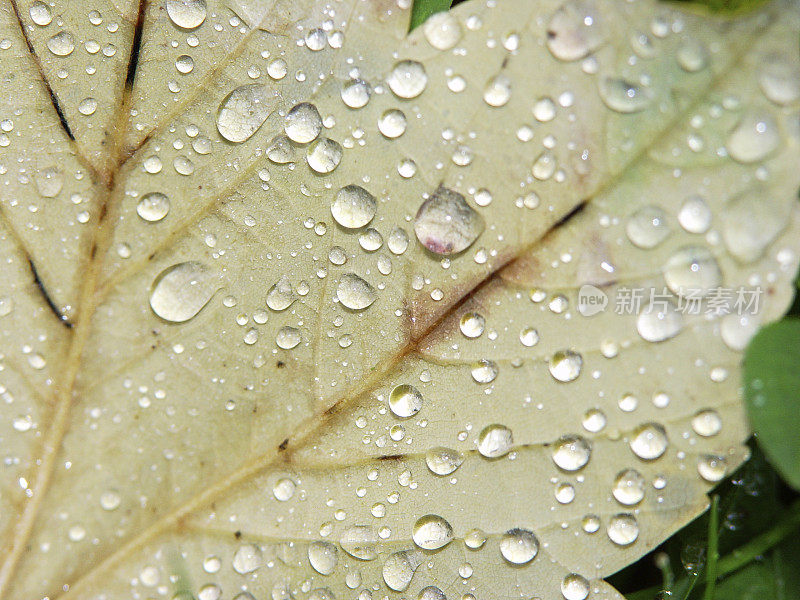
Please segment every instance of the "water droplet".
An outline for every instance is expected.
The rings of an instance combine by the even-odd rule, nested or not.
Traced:
[[[610,540],[616,544],[622,546],[626,546],[631,544],[638,538],[639,530],[638,524],[634,516],[626,513],[623,513],[612,516],[607,527],[607,534]]]
[[[692,420],[692,429],[699,435],[705,437],[710,437],[716,435],[721,431],[722,425],[722,421],[718,413],[712,409],[707,409],[696,413]]]
[[[500,107],[505,105],[509,101],[511,93],[511,81],[506,75],[497,75],[488,81],[485,87],[483,96],[484,100],[489,106],[496,107]]]
[[[628,469],[617,474],[612,490],[612,494],[617,501],[624,505],[632,506],[639,503],[644,497],[646,483],[644,477],[637,471],[632,469]]]
[[[206,17],[206,0],[167,0],[166,4],[167,14],[174,24],[179,27],[185,29],[193,29],[199,27],[204,21]]]
[[[464,538],[464,542],[467,547],[471,549],[477,549],[481,548],[485,544],[487,540],[487,536],[482,530],[478,529],[472,529],[466,533]]]
[[[377,298],[377,294],[375,288],[363,279],[353,273],[346,273],[341,276],[337,289],[337,296],[341,304],[349,309],[358,311],[366,309],[374,303]]]
[[[778,148],[780,141],[780,134],[776,123],[770,114],[761,114],[749,113],[744,116],[729,136],[726,143],[727,151],[731,158],[742,163],[750,163],[759,161],[765,158]]]
[[[55,166],[41,169],[37,171],[34,178],[38,192],[42,197],[51,198],[57,196],[63,187],[64,177],[63,171],[59,168]]]
[[[574,500],[575,496],[575,491],[574,486],[568,483],[560,483],[556,488],[555,493],[555,497],[558,502],[562,504],[569,504]]]
[[[360,79],[352,79],[344,85],[341,90],[341,97],[344,103],[349,107],[355,109],[362,108],[369,102],[371,95],[371,89],[368,83]]]
[[[566,3],[553,14],[547,30],[547,45],[551,53],[558,59],[565,61],[574,61],[585,57],[602,44],[604,40],[602,25],[599,19],[599,13],[593,1],[589,0],[572,0]]]
[[[296,488],[296,484],[293,480],[286,478],[280,478],[275,483],[273,487],[273,495],[278,501],[285,502],[289,500],[293,497]]]
[[[556,112],[556,106],[552,99],[547,97],[543,97],[536,102],[533,108],[533,115],[536,120],[542,122],[548,122],[555,118]]]
[[[427,586],[420,591],[418,595],[418,600],[447,600],[446,596],[442,590],[435,586]]]
[[[343,227],[351,229],[357,229],[365,226],[374,218],[377,208],[376,200],[367,190],[357,185],[347,185],[339,190],[336,195],[331,207],[331,213],[337,223]]]
[[[427,84],[428,78],[424,67],[421,63],[410,60],[405,60],[397,63],[387,78],[387,82],[392,92],[400,98],[409,99],[419,96],[424,90]]]
[[[681,312],[670,302],[653,302],[637,316],[637,330],[640,336],[645,340],[649,342],[661,342],[676,336],[681,330],[683,326],[683,318]]]
[[[184,54],[177,57],[175,64],[177,71],[182,74],[188,74],[193,70],[194,66],[194,61],[192,57],[188,55]]]
[[[585,600],[588,596],[590,587],[587,579],[576,573],[570,573],[562,579],[561,588],[561,593],[565,600]]]
[[[437,475],[448,475],[457,470],[464,460],[463,454],[456,450],[443,447],[436,447],[429,450],[426,454],[426,463],[431,472]]]
[[[670,256],[663,268],[664,279],[670,290],[677,295],[684,295],[691,293],[704,297],[712,289],[719,287],[722,279],[722,275],[716,260],[708,248],[701,246],[687,246],[679,249]]]
[[[535,558],[539,550],[539,543],[537,538],[534,533],[525,529],[515,528],[506,532],[501,539],[500,544],[500,552],[504,559],[513,564],[526,564]]]
[[[256,546],[252,544],[244,544],[238,548],[234,555],[232,563],[233,568],[237,573],[242,574],[250,573],[256,570],[261,566],[262,558],[261,550]]]
[[[668,440],[666,432],[662,425],[655,423],[645,423],[636,428],[629,442],[630,447],[636,456],[644,460],[654,460],[662,456],[666,451],[668,444]]]
[[[552,152],[546,150],[537,157],[532,166],[531,171],[536,180],[545,181],[551,178],[555,172],[556,168],[556,159]]]
[[[766,97],[771,101],[780,105],[789,105],[800,99],[800,69],[797,65],[797,61],[791,61],[788,56],[781,54],[771,54],[764,60],[759,75],[759,84]]]
[[[329,575],[333,573],[336,568],[338,561],[338,552],[336,548],[332,543],[323,541],[316,541],[309,544],[307,553],[309,562],[313,569],[322,575]]]
[[[322,119],[315,105],[308,103],[300,103],[293,107],[286,116],[284,130],[289,139],[297,143],[305,144],[310,142],[317,138],[321,131],[322,127]]]
[[[74,41],[72,36],[69,32],[61,31],[50,38],[47,43],[47,47],[54,55],[63,57],[71,54],[74,49]]]
[[[384,581],[389,588],[395,591],[405,591],[411,583],[415,572],[421,562],[418,552],[406,551],[399,551],[388,556],[383,566],[382,573]]]
[[[495,380],[499,372],[496,362],[486,359],[482,359],[472,364],[471,369],[471,374],[474,381],[481,384],[488,384]]]
[[[442,51],[447,50],[455,46],[462,37],[462,29],[460,23],[448,10],[431,15],[425,22],[422,28],[426,39],[432,47]]]
[[[340,545],[347,554],[359,560],[368,561],[374,560],[378,556],[377,549],[377,543],[378,539],[371,526],[356,525],[348,528],[342,534],[340,540]]]
[[[513,445],[513,438],[512,431],[503,425],[493,424],[484,428],[480,433],[478,439],[478,450],[481,455],[488,458],[496,458],[504,456],[509,452]]]
[[[118,492],[114,490],[109,490],[100,495],[100,506],[105,510],[109,511],[117,509],[121,503],[121,498]]]
[[[407,384],[402,384],[394,387],[389,396],[389,405],[392,412],[398,417],[405,418],[415,415],[420,411],[423,405],[423,397],[417,388]]]
[[[591,455],[591,444],[585,439],[576,435],[566,435],[558,439],[552,447],[552,458],[554,463],[560,468],[566,471],[576,471],[581,469],[589,462]]]
[[[661,208],[654,206],[646,206],[636,211],[629,219],[626,226],[626,233],[631,242],[638,247],[645,249],[653,248],[662,242],[669,235],[670,231],[667,221],[666,213]]]
[[[216,290],[215,274],[204,264],[194,261],[174,265],[161,272],[154,280],[150,297],[150,306],[156,315],[167,321],[178,323],[188,321],[198,314],[203,307],[208,303]]]
[[[723,238],[728,251],[739,261],[745,263],[754,262],[762,256],[768,246],[786,227],[789,222],[788,204],[773,197],[768,191],[757,189],[747,191],[738,195],[728,202],[723,213]]]
[[[461,317],[459,325],[461,333],[468,338],[477,338],[483,333],[485,325],[485,320],[483,316],[476,312],[467,312]]]
[[[583,531],[590,534],[598,531],[600,527],[600,518],[596,515],[592,514],[588,514],[583,517],[581,524]]]
[[[682,44],[678,49],[676,55],[677,61],[681,68],[688,72],[692,73],[697,72],[705,68],[708,64],[708,52],[704,44],[698,40],[694,39],[689,39]]]
[[[561,382],[569,382],[574,380],[580,375],[583,363],[581,354],[568,350],[559,350],[550,358],[549,365],[549,369],[552,376],[557,380]]]
[[[166,217],[170,209],[170,205],[169,198],[165,195],[159,192],[153,192],[143,195],[137,205],[136,212],[144,220],[150,222],[156,222],[161,220]]]
[[[484,229],[484,222],[481,216],[469,206],[463,195],[447,188],[440,186],[433,195],[423,202],[416,214],[414,228],[417,238],[424,247],[435,254],[444,255],[456,254],[462,252],[472,245]]]
[[[274,284],[267,293],[266,300],[266,304],[271,310],[280,312],[286,309],[295,301],[296,297],[292,288],[291,282],[287,276],[282,276],[279,281]]]
[[[698,457],[697,469],[700,476],[705,480],[711,483],[715,483],[721,481],[726,475],[727,464],[724,457],[709,454]]]
[[[268,87],[261,84],[248,84],[236,88],[225,97],[221,103],[216,118],[217,129],[222,137],[233,143],[241,143],[253,136],[263,124],[271,113],[275,102],[275,98]]]
[[[681,226],[689,233],[705,233],[710,226],[712,218],[712,213],[705,200],[702,196],[696,195],[688,198],[684,201],[678,214],[678,220]]]
[[[639,112],[645,110],[653,99],[653,96],[651,91],[636,84],[619,78],[606,77],[600,80],[599,89],[602,100],[608,108],[617,112],[627,114]]]
[[[388,138],[393,139],[399,137],[405,132],[407,124],[406,116],[403,112],[397,109],[389,109],[383,113],[378,122],[378,128],[382,135]]]
[[[414,525],[412,533],[412,538],[415,544],[421,548],[427,550],[436,550],[445,546],[451,542],[453,538],[453,530],[449,523],[441,516],[429,514],[418,519]]]
[[[307,163],[315,172],[323,174],[329,173],[336,169],[340,162],[343,155],[343,150],[341,145],[335,141],[325,137],[321,137],[307,148]]]
[[[294,159],[295,149],[290,139],[284,135],[278,135],[272,139],[266,153],[269,160],[278,164],[285,164],[290,162]]]
[[[588,432],[597,433],[601,431],[605,428],[607,421],[605,414],[599,409],[593,408],[585,411],[582,421],[582,425]]]
[[[733,350],[738,351],[744,350],[751,339],[757,333],[759,326],[759,321],[756,316],[747,314],[741,315],[732,313],[723,317],[720,327],[720,332],[723,340],[726,345]]]
[[[282,349],[286,350],[290,350],[299,345],[302,340],[300,331],[296,328],[289,326],[285,326],[280,328],[276,334],[276,345]]]
[[[41,26],[46,26],[50,24],[52,20],[52,16],[49,8],[45,3],[40,0],[37,0],[31,4],[29,11],[30,17],[35,24]]]

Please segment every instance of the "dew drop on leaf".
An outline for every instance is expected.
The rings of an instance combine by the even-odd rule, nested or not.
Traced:
[[[407,123],[405,114],[398,109],[389,109],[382,114],[378,122],[378,128],[382,135],[388,138],[392,139],[402,136],[406,129]]]
[[[615,499],[623,505],[631,506],[637,504],[643,499],[645,491],[645,480],[639,472],[632,469],[628,469],[617,474],[613,484],[612,493]]]
[[[513,564],[526,564],[535,558],[539,550],[539,543],[537,537],[530,531],[526,529],[515,528],[506,532],[502,537],[500,543],[500,552],[504,559]]]
[[[148,222],[156,222],[165,218],[169,212],[170,206],[169,198],[165,194],[158,192],[146,193],[139,201],[136,210],[139,217]]]
[[[285,502],[289,500],[293,497],[296,488],[296,484],[293,480],[286,478],[280,478],[275,483],[273,487],[273,495],[278,501]]]
[[[412,539],[417,546],[425,550],[436,550],[442,548],[451,542],[453,538],[453,530],[449,523],[442,516],[428,514],[418,519],[413,526]]]
[[[343,227],[350,229],[357,229],[365,226],[374,218],[377,208],[375,197],[362,187],[355,185],[347,185],[338,191],[331,206],[331,213],[336,222]]]
[[[773,117],[768,114],[760,113],[749,113],[744,115],[739,123],[730,134],[726,143],[726,148],[731,158],[742,163],[752,163],[764,159],[777,149],[780,143],[780,133]]]
[[[389,588],[395,591],[405,591],[411,583],[415,572],[421,563],[421,560],[417,552],[409,551],[401,551],[390,554],[385,561],[382,569],[382,573],[384,581]]]
[[[272,310],[278,312],[285,310],[295,301],[296,297],[292,287],[291,282],[287,276],[282,276],[269,290],[266,297],[266,305]]]
[[[48,6],[40,0],[37,0],[32,3],[29,9],[29,13],[32,20],[36,25],[42,26],[46,26],[50,24],[52,20],[52,15]]]
[[[442,447],[434,447],[426,452],[425,460],[430,471],[434,474],[444,476],[455,472],[464,461],[464,457],[462,453],[453,449]]]
[[[462,37],[462,29],[460,24],[456,18],[448,11],[443,11],[431,15],[425,22],[422,28],[425,37],[431,46],[439,50],[448,50],[456,45]]]
[[[200,26],[206,18],[207,11],[206,4],[206,0],[167,0],[166,5],[167,13],[172,22],[178,27],[185,29],[194,29]]]
[[[235,89],[226,96],[221,103],[216,116],[217,129],[222,137],[233,143],[242,143],[254,135],[272,112],[275,99],[267,86],[253,83],[241,86]]]
[[[407,384],[402,384],[393,388],[389,396],[389,405],[392,413],[401,418],[406,418],[414,415],[422,409],[423,403],[423,397],[417,388]]]
[[[493,424],[485,427],[479,434],[477,447],[480,454],[487,458],[498,458],[507,454],[511,449],[513,445],[513,438],[512,431],[503,425]]]
[[[341,276],[336,289],[336,293],[340,303],[347,308],[356,311],[364,310],[373,304],[377,298],[377,294],[375,288],[365,280],[353,273],[346,273]]]
[[[663,426],[653,422],[643,424],[636,428],[629,442],[630,447],[636,456],[644,460],[654,460],[663,455],[667,448],[668,444],[668,440],[666,432]]]
[[[343,148],[339,143],[329,138],[321,137],[308,146],[306,156],[307,162],[310,168],[319,174],[326,174],[331,172],[337,168],[343,156]]]
[[[564,600],[585,600],[588,596],[590,588],[588,580],[584,577],[576,573],[570,573],[562,579],[561,588],[561,592]]]
[[[705,233],[710,226],[712,218],[712,213],[705,200],[702,196],[694,195],[686,199],[681,206],[678,215],[678,221],[682,228],[690,233]]]
[[[552,377],[561,382],[569,382],[574,380],[580,375],[583,363],[582,355],[570,350],[560,350],[553,354],[549,361],[549,369]]]
[[[206,266],[199,262],[191,261],[174,265],[161,272],[154,281],[150,298],[150,305],[155,314],[167,321],[178,323],[188,321],[198,314],[203,307],[208,303],[216,290],[214,273]]]
[[[591,457],[591,445],[585,438],[575,435],[568,435],[560,437],[553,445],[552,450],[552,458],[554,463],[561,469],[568,471],[576,471],[581,469],[587,465]]]
[[[472,245],[484,229],[484,222],[480,215],[470,207],[463,195],[441,186],[420,207],[415,217],[414,228],[417,237],[421,244],[431,252],[441,255],[459,254]]]
[[[343,532],[340,538],[340,545],[343,551],[354,558],[365,561],[370,561],[378,557],[377,546],[378,539],[371,526],[357,525],[348,528]]]
[[[641,311],[637,318],[637,330],[640,336],[645,340],[649,342],[661,342],[676,336],[681,330],[683,326],[683,318],[681,312],[670,302],[664,303],[653,303],[649,305]]]
[[[698,294],[702,296],[708,294],[711,289],[719,287],[722,280],[722,274],[715,258],[706,246],[687,246],[679,249],[669,256],[663,268],[665,282],[671,291],[677,295],[683,295],[689,293]]]
[[[692,420],[692,429],[699,435],[703,437],[711,437],[716,435],[722,430],[722,421],[716,410],[708,409],[696,413]]]
[[[661,208],[654,206],[646,206],[635,212],[629,219],[626,226],[626,232],[628,237],[633,244],[640,248],[649,249],[653,248],[662,242],[668,236],[670,231],[667,222],[666,214]]]
[[[286,117],[284,128],[286,134],[291,141],[302,144],[308,143],[317,138],[321,131],[322,127],[322,120],[320,115],[316,106],[310,103],[301,103],[294,106],[289,112]]]
[[[564,61],[574,61],[585,57],[602,44],[604,40],[601,22],[594,1],[590,0],[569,0],[553,14],[547,29],[547,46],[551,53],[558,59]]]
[[[706,454],[698,457],[697,468],[698,474],[706,481],[713,483],[719,482],[725,477],[727,470],[727,464],[725,458],[717,455]]]
[[[329,575],[334,572],[338,563],[338,553],[337,549],[332,543],[323,541],[316,541],[310,543],[307,551],[309,562],[314,570],[323,575]]]
[[[460,331],[466,338],[477,338],[483,333],[485,325],[485,320],[483,316],[476,312],[469,312],[462,315],[459,324]]]
[[[424,66],[420,62],[409,60],[405,60],[397,63],[392,70],[387,78],[387,82],[392,92],[401,99],[410,99],[415,98],[421,94],[425,89],[428,79]]]
[[[653,98],[652,92],[648,89],[641,86],[623,79],[607,77],[600,80],[599,87],[601,97],[606,106],[612,110],[621,113],[626,114],[639,112],[645,110],[649,105]]]
[[[233,568],[237,573],[242,574],[250,573],[258,569],[262,563],[262,554],[260,549],[254,544],[242,544],[236,551],[234,555],[232,564]]]
[[[638,524],[635,518],[632,514],[624,513],[614,515],[610,518],[607,527],[607,534],[610,540],[614,543],[621,546],[626,546],[632,544],[638,538],[639,530]]]
[[[482,359],[472,364],[471,369],[471,374],[474,381],[480,384],[488,384],[495,380],[499,372],[497,364],[493,361],[486,359]]]

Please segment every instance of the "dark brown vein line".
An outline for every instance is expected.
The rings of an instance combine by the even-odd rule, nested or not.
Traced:
[[[148,0],[141,0],[138,10],[136,24],[134,30],[134,35],[129,58],[125,84],[128,89],[132,88],[134,83],[139,62],[139,56],[141,47],[144,22],[148,4]]]
[[[38,273],[34,262],[32,258],[28,255],[28,264],[37,287],[46,304],[54,315],[56,316],[60,323],[69,329],[72,329],[74,324],[67,319],[66,315],[62,314],[49,294]]]

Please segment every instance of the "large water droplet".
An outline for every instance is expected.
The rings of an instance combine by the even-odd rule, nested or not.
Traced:
[[[649,342],[661,342],[671,338],[678,334],[681,330],[683,325],[683,319],[682,315],[671,302],[654,302],[642,311],[637,317],[637,330],[640,336],[645,340]]]
[[[712,213],[705,200],[702,196],[696,195],[688,198],[684,201],[678,214],[678,220],[681,226],[689,233],[705,233],[710,226],[712,218]]]
[[[407,120],[405,114],[401,111],[397,109],[389,109],[382,114],[378,122],[378,127],[381,134],[388,138],[393,139],[399,137],[405,132],[407,125]]]
[[[439,588],[435,586],[427,586],[420,591],[417,597],[417,600],[447,600],[446,596],[443,591]]]
[[[717,262],[709,249],[703,246],[687,246],[679,249],[670,256],[663,267],[663,271],[665,282],[671,291],[678,295],[685,295],[692,294],[705,297],[712,289],[719,287],[722,280],[722,275]]]
[[[616,544],[622,546],[626,546],[631,544],[638,538],[639,530],[638,524],[634,516],[626,513],[622,513],[611,517],[607,526],[607,534],[610,540]]]
[[[340,545],[344,551],[349,555],[360,560],[368,561],[373,560],[378,557],[377,548],[377,538],[371,526],[356,525],[348,528],[342,534],[340,540]]]
[[[271,161],[277,164],[284,164],[294,161],[295,148],[288,136],[282,135],[278,135],[272,139],[269,146],[266,151],[267,158]]]
[[[687,39],[678,49],[676,55],[677,61],[681,68],[688,72],[692,73],[697,72],[705,68],[708,64],[708,52],[704,44],[698,40],[694,39]]]
[[[717,455],[706,454],[699,457],[697,463],[698,474],[705,480],[711,483],[715,483],[720,481],[725,477],[727,469],[727,464],[725,458]]]
[[[553,354],[549,362],[549,369],[552,376],[557,380],[561,382],[569,382],[574,380],[580,375],[582,367],[583,361],[581,354],[568,350],[560,350]]]
[[[667,221],[666,213],[660,208],[656,206],[646,206],[636,211],[629,219],[626,225],[626,233],[631,242],[638,247],[645,249],[653,248],[662,242],[669,235],[670,231]]]
[[[759,75],[759,84],[766,97],[771,101],[780,105],[789,105],[800,99],[800,67],[798,67],[797,60],[791,60],[787,55],[779,54],[771,54],[763,61]]]
[[[377,208],[376,200],[367,190],[357,185],[347,185],[338,191],[331,206],[331,213],[338,224],[345,228],[354,229],[364,227],[374,218]]]
[[[654,460],[663,455],[667,448],[668,444],[668,440],[666,432],[662,425],[655,423],[646,423],[641,425],[634,431],[629,443],[631,449],[635,455],[644,460]]]
[[[173,265],[161,272],[154,280],[150,297],[150,306],[156,315],[167,321],[178,323],[187,321],[197,315],[200,311],[210,300],[217,288],[213,271],[202,263],[193,261]]]
[[[74,49],[74,42],[73,37],[68,31],[61,31],[50,38],[47,43],[47,47],[54,55],[63,57],[71,54]]]
[[[468,312],[462,316],[459,323],[459,327],[462,334],[468,338],[477,338],[483,333],[485,325],[485,320],[483,316],[476,312]]]
[[[565,600],[585,600],[588,596],[590,588],[588,580],[584,577],[576,573],[570,573],[562,579],[561,588],[561,593]]]
[[[293,291],[290,279],[286,276],[282,276],[269,290],[266,297],[266,304],[271,310],[278,311],[282,311],[286,309],[295,301],[296,297]]]
[[[36,25],[43,26],[49,25],[52,20],[52,16],[49,8],[45,3],[40,0],[37,0],[32,3],[29,9],[29,13],[32,20]]]
[[[408,99],[414,98],[420,95],[426,87],[428,78],[424,67],[421,63],[410,60],[404,60],[396,64],[387,78],[387,82],[390,88],[395,95],[401,98]]]
[[[515,528],[506,532],[501,539],[500,544],[500,552],[504,559],[513,564],[526,564],[535,558],[539,550],[539,543],[537,538],[533,532],[525,529]]]
[[[628,469],[617,474],[612,490],[612,493],[615,499],[622,504],[630,506],[637,504],[644,498],[645,488],[645,478],[637,471],[632,469]]]
[[[316,172],[322,174],[330,173],[338,167],[343,155],[343,148],[338,142],[326,137],[322,137],[307,147],[307,164]]]
[[[255,545],[251,544],[244,544],[238,548],[234,555],[232,563],[233,568],[237,573],[242,574],[250,573],[256,570],[261,566],[262,556],[261,550]]]
[[[499,372],[499,368],[495,362],[487,359],[482,359],[471,364],[471,374],[474,381],[481,384],[488,384],[495,380]]]
[[[771,115],[760,113],[747,113],[729,136],[726,143],[728,154],[735,160],[742,163],[750,163],[759,161],[765,158],[778,148],[780,141],[780,134],[776,123]]]
[[[493,424],[484,428],[480,433],[478,439],[478,450],[481,455],[488,458],[497,458],[505,455],[509,452],[513,445],[513,438],[512,431],[503,425]]]
[[[309,544],[307,553],[309,562],[314,570],[323,575],[329,575],[333,573],[336,568],[338,561],[338,552],[335,546],[331,542],[317,541]]]
[[[454,472],[464,462],[464,457],[462,453],[453,449],[442,447],[436,447],[429,450],[426,454],[426,463],[431,472],[437,475],[448,475]]]
[[[441,255],[457,254],[465,250],[474,242],[484,229],[484,222],[481,216],[469,206],[463,195],[441,185],[431,197],[424,201],[416,214],[414,228],[417,238],[429,251]]]
[[[158,192],[153,192],[143,195],[137,205],[136,212],[144,220],[150,222],[156,222],[161,220],[166,217],[170,209],[170,204],[169,199],[165,194]]]
[[[353,273],[346,273],[341,276],[337,289],[337,296],[341,304],[349,309],[358,311],[366,309],[374,303],[377,298],[377,294],[375,288],[365,280]]]
[[[567,471],[576,471],[581,469],[589,462],[591,455],[591,444],[585,439],[576,435],[569,435],[559,438],[552,447],[552,458],[555,464],[560,468]]]
[[[218,131],[222,137],[231,142],[240,143],[245,141],[254,135],[266,120],[273,110],[275,99],[268,87],[261,84],[248,84],[236,88],[223,99],[218,110],[216,122]]]
[[[586,56],[602,44],[604,40],[600,15],[594,2],[590,0],[573,0],[566,3],[553,14],[547,29],[547,45],[552,54],[557,58],[564,61],[572,61],[580,59]]]
[[[368,83],[360,79],[354,79],[344,84],[341,90],[341,97],[343,101],[348,107],[356,109],[364,107],[369,102],[371,95],[371,89]]]
[[[389,396],[389,405],[392,412],[397,416],[402,418],[406,418],[414,415],[420,411],[423,405],[423,397],[417,388],[407,384],[402,384],[394,387]]]
[[[44,197],[51,198],[57,196],[61,190],[64,182],[64,175],[62,170],[57,167],[48,167],[37,171],[34,178],[39,193]]]
[[[431,15],[425,22],[422,28],[425,36],[430,45],[439,50],[447,50],[455,46],[461,38],[462,34],[462,29],[460,24],[450,11],[443,11]]]
[[[606,106],[614,111],[626,114],[639,112],[645,110],[653,99],[653,95],[650,90],[634,83],[618,78],[607,77],[600,80],[599,89],[601,97]]]
[[[497,75],[488,81],[484,90],[484,100],[489,106],[496,107],[500,107],[505,105],[509,101],[511,93],[511,81],[506,75]]]
[[[413,527],[412,536],[414,543],[421,548],[427,550],[436,550],[445,546],[453,540],[453,530],[449,523],[442,516],[428,514],[417,520]]]
[[[705,437],[710,437],[716,435],[721,431],[722,425],[722,421],[718,413],[712,409],[707,409],[696,413],[692,420],[692,429],[699,435]]]
[[[789,222],[788,204],[771,196],[766,190],[748,190],[735,197],[727,204],[723,213],[723,239],[728,250],[739,262],[752,263],[763,255],[767,247],[786,227]]]
[[[412,581],[415,572],[421,562],[421,560],[418,552],[408,551],[399,551],[388,556],[383,566],[382,573],[384,581],[390,589],[401,592],[406,590]]]
[[[206,6],[206,0],[167,0],[166,5],[167,13],[169,17],[175,25],[184,29],[193,29],[200,26],[205,20],[207,11]]]
[[[294,106],[289,112],[286,117],[285,124],[285,132],[289,139],[297,143],[308,143],[317,138],[322,128],[322,119],[315,105],[308,103],[301,103]]]

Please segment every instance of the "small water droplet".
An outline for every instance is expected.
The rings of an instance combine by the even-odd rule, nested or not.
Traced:
[[[635,429],[629,443],[630,447],[636,456],[644,460],[654,460],[662,456],[666,451],[668,444],[668,440],[666,432],[663,426],[657,423],[644,423]]]
[[[688,246],[679,249],[670,256],[663,267],[663,273],[666,284],[672,292],[678,295],[684,295],[688,293],[693,293],[700,296],[705,296],[713,289],[719,287],[722,280],[722,275],[717,262],[709,249],[703,246]]]
[[[576,435],[566,435],[558,439],[552,447],[552,458],[554,463],[560,468],[566,471],[576,471],[581,469],[587,465],[591,457],[591,444],[585,439]]]
[[[485,320],[483,316],[476,312],[466,312],[461,318],[459,324],[460,330],[463,335],[468,338],[477,338],[483,333],[485,325]]]
[[[36,25],[42,26],[46,26],[50,24],[52,20],[52,16],[49,8],[45,3],[40,0],[37,0],[32,3],[29,9],[29,13],[32,20]]]
[[[561,588],[561,593],[565,600],[585,600],[588,596],[590,588],[588,580],[584,577],[576,573],[570,573],[562,579]]]
[[[54,55],[62,57],[70,55],[74,49],[74,42],[73,37],[68,31],[61,31],[50,38],[47,43],[47,47]]]
[[[407,384],[401,384],[393,388],[389,396],[389,405],[392,412],[397,416],[402,418],[406,418],[414,415],[422,409],[423,403],[423,397],[417,388]]]
[[[400,98],[407,99],[415,98],[423,92],[427,84],[428,77],[424,67],[421,63],[410,60],[405,60],[397,63],[387,78],[387,82],[392,92]]]
[[[210,300],[217,288],[215,282],[215,274],[204,264],[194,261],[174,265],[161,272],[153,282],[150,298],[150,305],[155,314],[167,321],[178,323],[187,321],[197,315],[200,311]]]
[[[786,227],[789,222],[788,205],[782,200],[775,199],[767,190],[754,189],[741,193],[728,202],[723,213],[723,238],[728,251],[741,263],[753,263],[762,256],[769,245]]]
[[[667,221],[666,213],[659,207],[650,205],[642,208],[636,211],[629,219],[626,225],[626,233],[631,242],[638,247],[645,249],[653,248],[662,242],[669,235],[670,231]]]
[[[289,112],[286,117],[284,129],[289,139],[297,143],[305,144],[310,142],[317,138],[321,131],[322,127],[322,120],[320,115],[316,106],[310,103],[301,103],[294,106]]]
[[[473,379],[476,383],[487,384],[495,380],[499,372],[497,364],[493,361],[486,359],[482,359],[472,364],[471,369],[471,374]]]
[[[343,155],[343,148],[338,142],[326,137],[321,137],[308,146],[306,157],[308,165],[316,172],[322,174],[330,173],[338,167]]]
[[[637,330],[640,336],[645,340],[649,342],[661,342],[676,336],[681,330],[683,326],[683,318],[681,312],[670,302],[653,302],[637,316]]]
[[[644,497],[646,483],[644,477],[637,471],[632,469],[628,469],[617,474],[612,490],[612,494],[617,501],[624,505],[632,506],[639,503]]]
[[[355,109],[362,108],[369,102],[371,95],[371,88],[368,83],[360,79],[353,79],[342,86],[341,93],[341,97],[346,106]]]
[[[415,571],[421,563],[420,555],[416,552],[408,551],[399,551],[388,556],[383,566],[382,573],[384,581],[389,588],[395,591],[405,591],[412,581]]]
[[[238,548],[234,555],[232,564],[233,568],[237,573],[242,574],[250,573],[256,570],[261,566],[262,560],[262,554],[260,549],[254,544],[244,544]]]
[[[607,534],[610,540],[616,544],[622,546],[626,546],[631,544],[638,538],[639,530],[638,524],[634,516],[626,513],[623,513],[612,516],[609,521],[607,528]]]
[[[368,561],[374,560],[378,556],[377,549],[377,543],[378,539],[371,526],[356,525],[348,528],[342,534],[340,538],[340,545],[347,554],[359,560]]]
[[[426,39],[432,47],[442,51],[447,50],[455,46],[462,37],[462,29],[460,23],[448,10],[431,15],[425,22],[422,28]]]
[[[705,233],[710,226],[712,218],[712,213],[705,200],[702,196],[694,195],[686,199],[683,203],[678,214],[678,220],[681,226],[689,233]]]
[[[382,114],[378,122],[378,128],[382,135],[388,138],[393,139],[401,136],[405,132],[407,125],[406,115],[401,111],[397,109],[389,109]]]
[[[513,564],[526,564],[535,558],[539,550],[539,543],[537,538],[534,533],[525,529],[515,528],[506,532],[501,539],[500,544],[500,552],[504,559]]]
[[[639,112],[645,110],[651,102],[653,98],[652,92],[648,89],[634,83],[619,78],[607,77],[600,80],[599,88],[601,97],[606,106],[612,110],[620,113],[627,114]]]
[[[419,547],[426,550],[436,550],[445,546],[451,542],[453,538],[453,530],[449,523],[441,516],[429,514],[418,519],[414,525],[412,532],[412,538],[415,544]]]
[[[552,376],[557,380],[561,382],[569,382],[575,380],[580,374],[582,369],[583,361],[581,354],[575,352],[570,350],[560,350],[553,354],[549,361],[549,369]]]
[[[699,457],[697,464],[697,469],[700,476],[705,480],[711,483],[715,483],[720,481],[725,477],[727,470],[727,464],[725,458],[720,456],[707,454]]]
[[[285,502],[289,500],[293,497],[296,487],[296,485],[294,481],[288,478],[280,478],[275,483],[273,487],[273,495],[278,501]]]
[[[496,107],[500,107],[505,105],[509,101],[511,93],[511,81],[506,75],[497,75],[488,81],[485,87],[483,96],[484,100],[489,106]]]
[[[796,60],[792,61],[788,56],[781,54],[770,54],[763,62],[759,76],[759,84],[766,97],[771,101],[780,105],[789,105],[800,99],[800,70]]]
[[[503,425],[493,424],[484,428],[480,433],[478,439],[478,450],[481,455],[488,458],[498,458],[507,454],[513,446],[513,438],[512,431]]]
[[[38,170],[34,177],[37,189],[40,195],[47,198],[56,197],[63,187],[64,177],[63,171],[58,167],[54,166]]]
[[[269,290],[266,297],[266,304],[271,310],[280,312],[287,309],[295,300],[296,296],[292,288],[291,282],[287,276],[282,276]]]
[[[169,199],[166,195],[159,192],[153,192],[143,195],[137,205],[136,212],[144,220],[150,222],[156,222],[161,220],[166,217],[170,209],[170,204]]]

